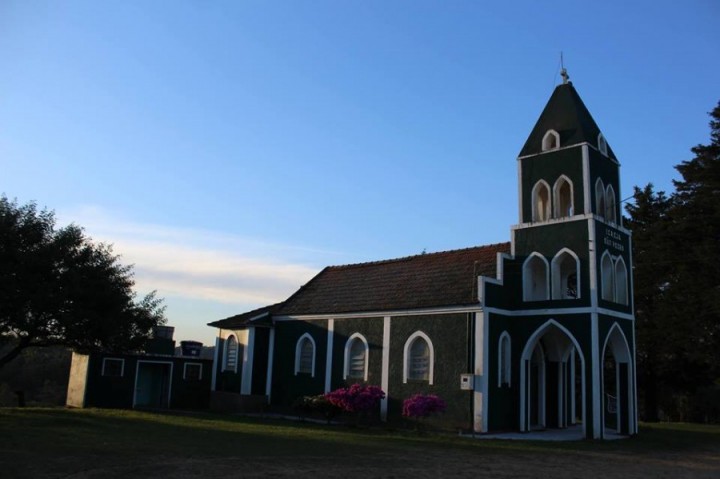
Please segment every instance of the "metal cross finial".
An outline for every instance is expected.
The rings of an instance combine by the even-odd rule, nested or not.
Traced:
[[[563,79],[563,84],[567,84],[569,80],[569,76],[566,69],[565,70],[563,59],[563,54],[561,51],[561,76]]]

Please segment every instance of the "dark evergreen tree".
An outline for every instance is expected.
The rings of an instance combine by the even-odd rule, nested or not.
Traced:
[[[65,345],[81,351],[104,349],[114,351],[132,351],[142,349],[154,326],[165,323],[163,303],[151,293],[138,301],[133,291],[134,281],[131,267],[122,265],[109,246],[92,242],[77,225],[56,229],[54,213],[46,210],[38,211],[34,204],[20,205],[2,196],[0,200],[0,346],[0,367],[12,360],[26,348]]]

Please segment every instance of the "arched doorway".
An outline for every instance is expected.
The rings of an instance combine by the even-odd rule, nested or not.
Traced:
[[[549,320],[535,331],[526,344],[521,357],[521,372],[520,430],[525,431],[540,430],[548,428],[564,428],[577,423],[579,417],[585,434],[585,358],[578,342],[567,329],[554,320]]]
[[[633,374],[630,350],[626,339],[619,325],[615,323],[610,330],[603,347],[602,374],[602,396],[603,406],[602,411],[604,434],[618,434],[625,435],[634,433],[634,408],[632,380]]]

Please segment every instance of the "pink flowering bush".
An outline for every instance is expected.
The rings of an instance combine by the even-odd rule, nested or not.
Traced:
[[[431,415],[445,411],[447,406],[446,402],[437,396],[432,394],[428,395],[417,394],[403,401],[402,415],[406,417],[417,418],[425,418]]]
[[[380,400],[384,398],[385,394],[380,387],[368,385],[354,384],[347,388],[340,388],[329,393],[325,394],[325,398],[332,404],[347,412],[364,412],[369,411],[375,408],[379,405]]]

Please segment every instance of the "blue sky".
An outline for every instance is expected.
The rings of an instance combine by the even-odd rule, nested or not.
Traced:
[[[210,344],[216,332],[205,323],[285,298],[326,265],[359,262],[508,241],[510,225],[517,222],[516,157],[559,78],[559,51],[563,51],[570,77],[622,164],[622,197],[630,196],[633,186],[653,182],[659,189],[671,190],[675,164],[692,157],[689,147],[708,140],[708,112],[720,101],[719,31],[720,3],[714,0],[616,2],[552,1],[485,2],[477,1],[194,1],[52,2],[3,0],[0,11],[0,191],[22,203],[32,201],[56,211],[61,224],[77,222],[96,240],[113,243],[125,262],[135,264],[138,292],[156,289],[166,300],[169,323],[176,326],[176,340],[197,339]]]

